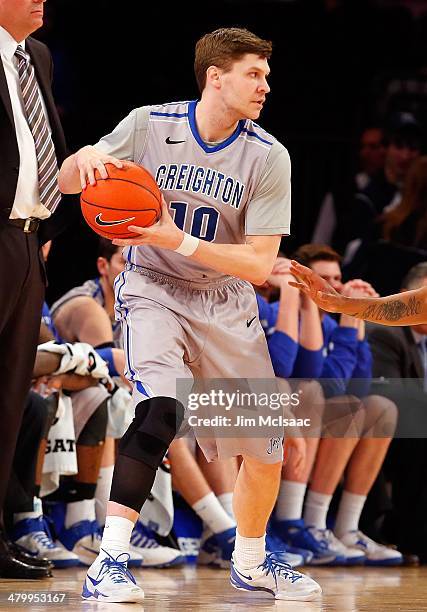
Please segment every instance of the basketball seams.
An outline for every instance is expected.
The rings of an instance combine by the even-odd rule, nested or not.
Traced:
[[[160,195],[160,201],[156,196],[156,195],[150,188],[146,186],[131,180],[113,177],[108,177],[107,179],[99,178],[96,179],[97,182],[110,180],[130,183],[148,191],[155,199],[160,205],[161,202],[161,192]]]
[[[121,208],[119,209],[115,207],[110,207],[103,204],[102,205],[102,210],[113,210],[117,212],[128,211],[129,213],[142,212],[146,212],[153,211],[157,213],[158,209],[154,208],[133,209],[129,209]],[[101,204],[88,201],[81,197],[81,201],[90,206],[97,207],[101,207]]]

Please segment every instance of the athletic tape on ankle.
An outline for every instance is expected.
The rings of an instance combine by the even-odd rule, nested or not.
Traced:
[[[179,247],[174,251],[180,254],[187,257],[192,255],[196,250],[199,244],[199,239],[187,233],[184,233],[184,237]]]

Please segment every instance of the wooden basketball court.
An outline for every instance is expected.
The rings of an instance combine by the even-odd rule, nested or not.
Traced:
[[[245,612],[250,609],[261,611],[282,610],[288,612],[330,611],[349,612],[367,611],[382,612],[402,611],[409,612],[427,611],[427,566],[402,568],[321,568],[311,569],[307,572],[321,584],[324,592],[322,600],[315,602],[287,602],[264,598],[256,598],[232,588],[228,582],[229,571],[187,566],[180,569],[146,570],[136,570],[135,574],[146,595],[145,604],[111,604],[83,601],[80,596],[81,585],[85,575],[84,569],[55,570],[55,579],[40,581],[12,581],[0,580],[0,610],[43,612],[68,609],[120,612],[142,610],[146,612],[188,611],[219,612]],[[7,601],[11,593],[18,594],[27,595],[27,603]],[[62,603],[34,603],[37,594],[44,595],[44,599],[63,599]],[[32,593],[32,603],[28,602]]]

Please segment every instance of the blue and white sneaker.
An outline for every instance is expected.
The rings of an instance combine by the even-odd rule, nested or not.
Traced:
[[[64,527],[59,534],[59,539],[66,548],[78,556],[80,563],[89,567],[94,562],[100,552],[101,538],[97,523],[89,520],[82,520],[72,525],[68,529]]]
[[[72,525],[67,529],[64,527],[59,534],[59,539],[66,548],[78,556],[81,565],[90,566],[95,560],[99,554],[102,541],[102,532],[97,521],[83,520]],[[142,556],[132,551],[129,554],[128,566],[141,567],[142,563]]]
[[[142,522],[138,520],[136,523],[131,536],[130,547],[130,552],[131,556],[139,555],[142,559],[142,567],[149,567],[162,568],[175,566],[184,564],[186,561],[185,557],[179,549],[160,545],[155,539],[153,531],[144,526]]]
[[[283,600],[306,601],[310,601],[319,597],[322,591],[320,585],[307,576],[291,568],[288,564],[282,563],[275,558],[273,554],[267,554],[263,563],[255,568],[248,570],[242,569],[237,566],[234,555],[232,556],[230,581],[233,587],[239,590],[247,591],[255,594],[270,595],[277,599]]]
[[[229,568],[234,548],[236,535],[236,527],[233,527],[217,534],[212,534],[201,542],[197,563],[201,565],[207,565],[227,569]]]
[[[42,515],[41,517],[23,519],[14,525],[12,537],[13,541],[24,548],[26,552],[32,556],[40,558],[44,557],[51,561],[55,568],[61,568],[79,566],[79,560],[78,556],[53,540],[48,526]]]
[[[275,521],[274,525],[279,537],[292,546],[311,551],[313,555],[312,559],[306,563],[309,565],[346,565],[346,560],[344,556],[329,548],[327,540],[325,540],[324,535],[313,527],[306,527],[303,519],[296,519],[298,520]]]
[[[129,557],[129,553],[120,553],[116,558],[101,548],[100,555],[91,566],[88,571],[83,585],[82,596],[85,600],[116,603],[125,602],[139,602],[144,600],[144,592],[136,583],[135,579],[131,573],[127,568],[127,564]]]
[[[365,557],[364,564],[368,566],[394,566],[401,565],[403,560],[402,555],[399,551],[390,548],[376,542],[358,530],[353,530],[348,532],[341,537],[340,540],[344,545],[353,549],[357,549],[363,553]]]
[[[283,563],[289,564],[293,568],[298,567],[304,565],[304,559],[302,555],[289,552],[287,545],[277,536],[270,532],[266,536],[266,549],[267,553],[272,553],[274,557]]]
[[[365,555],[361,548],[345,545],[343,541],[337,538],[331,530],[327,529],[316,529],[310,526],[310,530],[314,536],[326,542],[329,550],[334,551],[339,556],[344,557],[346,566],[363,565],[366,559]]]

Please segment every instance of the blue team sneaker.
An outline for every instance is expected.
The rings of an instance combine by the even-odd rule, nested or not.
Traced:
[[[231,570],[230,581],[233,587],[237,589],[252,593],[253,595],[260,594],[273,597],[280,600],[309,601],[316,599],[321,595],[321,588],[319,584],[307,576],[293,569],[287,564],[280,562],[271,554],[267,554],[263,563],[255,568],[250,570],[239,568],[233,555],[231,563]]]
[[[272,553],[276,559],[283,563],[288,564],[293,568],[298,567],[304,564],[304,559],[302,555],[289,552],[287,545],[277,536],[269,532],[266,536],[266,549],[267,553]]]
[[[284,540],[277,532],[274,527],[274,522],[270,520],[267,527],[267,531],[266,544],[269,540],[269,537],[273,537],[273,542],[275,543],[277,548],[279,542],[281,543],[282,549],[289,553],[302,557],[303,561],[302,565],[308,565],[313,557],[313,553],[306,549],[293,546],[286,542]],[[269,548],[267,543],[267,549],[271,552],[270,548]]]
[[[59,539],[66,548],[78,556],[81,564],[88,566],[92,564],[98,555],[100,550],[101,538],[97,524],[89,520],[82,520],[72,525],[68,528],[63,527],[59,534]]]
[[[67,530],[64,526],[59,535],[59,539],[66,548],[78,556],[81,565],[90,566],[95,560],[99,554],[102,540],[101,530],[97,521],[83,520],[72,525]],[[138,567],[142,566],[142,556],[132,551],[127,565]]]
[[[138,520],[135,525],[134,529],[131,536],[130,545],[130,555],[138,555],[142,556],[142,567],[148,567],[163,568],[176,566],[185,564],[186,558],[179,549],[160,545],[155,539],[153,531],[145,526]],[[128,565],[132,564],[130,559]]]
[[[208,565],[225,569],[229,568],[232,555],[234,548],[236,533],[236,528],[233,527],[217,534],[213,534],[208,537],[201,543],[197,563],[201,565]]]
[[[317,530],[313,527],[306,527],[302,518],[297,520],[275,521],[274,526],[276,531],[283,540],[290,545],[311,551],[313,555],[312,559],[307,563],[310,565],[346,565],[346,558],[329,547],[327,540],[321,532],[325,530]]]
[[[340,538],[340,540],[345,546],[360,550],[365,557],[364,564],[370,566],[394,566],[401,565],[403,560],[402,554],[398,551],[378,543],[368,537],[359,530],[352,530],[354,531],[349,531]]]
[[[46,558],[52,562],[54,568],[63,568],[76,566],[80,565],[78,556],[53,540],[48,526],[42,515],[36,518],[30,518],[24,519],[15,524],[13,528],[12,538],[15,543],[23,547],[27,553],[37,558]]]
[[[139,602],[144,600],[144,592],[136,583],[135,579],[131,573],[127,568],[127,563],[130,556],[126,553],[121,553],[115,557],[101,548],[100,554],[88,570],[83,587],[82,596],[85,600],[116,603],[125,602]]]

